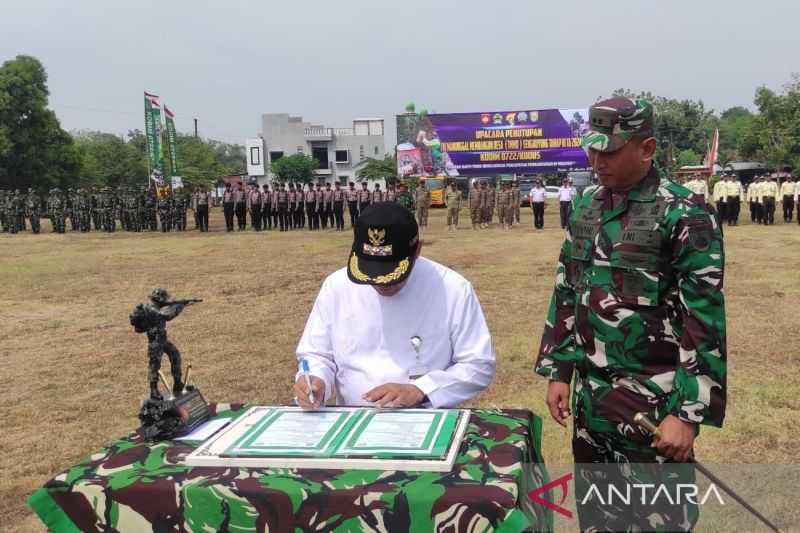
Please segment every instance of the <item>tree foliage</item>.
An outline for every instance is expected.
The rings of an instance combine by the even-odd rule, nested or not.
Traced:
[[[66,185],[78,177],[80,166],[80,157],[71,137],[62,129],[54,112],[47,108],[49,92],[47,86],[47,75],[43,66],[36,58],[21,55],[12,60],[5,61],[0,68],[0,188],[11,189],[31,186],[41,188]]]
[[[368,157],[358,164],[356,170],[356,175],[359,180],[374,180],[385,179],[390,182],[397,179],[397,164],[392,154],[386,154],[383,159],[370,158]]]
[[[271,170],[277,181],[284,183],[294,182],[307,183],[312,181],[319,166],[319,162],[310,156],[302,153],[297,153],[292,155],[282,157],[271,164]]]

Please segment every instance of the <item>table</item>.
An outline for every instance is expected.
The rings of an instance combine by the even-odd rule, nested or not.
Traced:
[[[47,482],[29,497],[28,503],[48,528],[57,533],[79,531],[229,531],[233,532],[260,531],[491,531],[552,530],[552,511],[530,502],[527,493],[549,481],[540,450],[542,419],[525,410],[477,410],[473,410],[453,471],[447,473],[357,470],[267,469],[188,467],[181,462],[198,444],[181,441],[148,443],[136,432],[114,442]],[[236,417],[244,412],[245,404],[210,404],[211,417]]]

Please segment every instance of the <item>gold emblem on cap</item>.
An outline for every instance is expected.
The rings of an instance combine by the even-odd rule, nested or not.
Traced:
[[[370,243],[374,246],[380,246],[384,244],[386,233],[386,229],[368,228],[368,236]]]
[[[385,275],[377,276],[373,278],[359,269],[357,256],[353,253],[350,258],[349,265],[350,271],[354,278],[363,282],[371,282],[375,284],[382,285],[390,283],[400,278],[407,272],[410,265],[410,260],[406,258],[400,261],[395,269],[391,272]]]

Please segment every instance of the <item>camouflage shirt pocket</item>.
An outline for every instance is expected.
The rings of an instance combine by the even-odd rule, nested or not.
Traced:
[[[611,268],[611,287],[614,293],[620,301],[633,306],[657,306],[659,302],[659,289],[661,274],[658,270],[646,268],[636,268],[624,263],[614,263]]]

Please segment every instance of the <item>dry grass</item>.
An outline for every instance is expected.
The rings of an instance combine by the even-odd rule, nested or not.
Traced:
[[[128,324],[128,312],[156,286],[165,286],[177,297],[204,297],[205,303],[190,308],[170,326],[170,334],[194,369],[194,377],[210,401],[244,400],[269,404],[289,402],[294,349],[323,276],[344,265],[351,233],[310,232],[225,234],[222,230],[222,215],[213,211],[211,234],[134,234],[0,235],[0,354],[2,361],[0,456],[0,530],[40,531],[42,527],[23,503],[28,494],[64,468],[136,426],[137,404],[147,391],[145,342]],[[800,407],[800,331],[797,316],[800,299],[800,228],[796,225],[752,226],[747,222],[726,232],[729,357],[729,402],[725,430],[705,430],[698,444],[697,455],[709,462],[758,463],[792,463],[800,454],[793,416]],[[562,236],[553,207],[546,214],[546,231],[530,231],[530,210],[522,209],[526,225],[511,232],[468,230],[465,218],[458,234],[446,233],[442,210],[433,212],[423,254],[461,272],[474,283],[493,333],[499,361],[495,383],[474,405],[530,408],[545,418],[544,451],[548,463],[570,463],[569,433],[548,419],[543,401],[546,383],[531,372],[553,281],[553,268]]]

